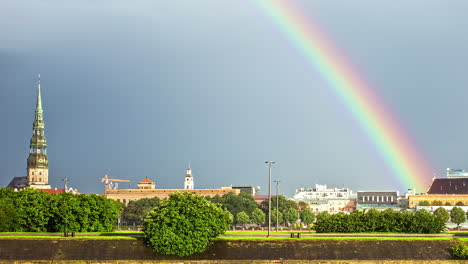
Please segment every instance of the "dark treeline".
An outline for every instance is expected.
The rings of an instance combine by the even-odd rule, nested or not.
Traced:
[[[366,212],[360,211],[355,211],[348,215],[343,213],[331,215],[327,213],[322,213],[317,216],[317,220],[315,228],[317,232],[324,233],[331,233],[335,232],[340,233],[379,232],[417,233],[438,233],[442,232],[445,226],[445,219],[426,210],[420,210],[415,212],[409,211],[395,211],[391,209],[387,209],[381,212],[375,209],[372,209]]]
[[[112,231],[117,220],[121,209],[121,204],[105,197],[93,194],[89,195],[84,194],[76,195],[69,193],[54,194],[54,195],[42,191],[29,188],[19,191],[7,188],[0,188],[0,232],[108,232]]]

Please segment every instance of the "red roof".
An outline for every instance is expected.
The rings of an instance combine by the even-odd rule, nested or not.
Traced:
[[[54,188],[56,189],[38,189],[45,192],[46,192],[50,194],[55,194],[64,193],[65,191],[64,189],[60,189]]]
[[[153,182],[146,177],[145,179],[139,182],[139,184],[153,184]]]

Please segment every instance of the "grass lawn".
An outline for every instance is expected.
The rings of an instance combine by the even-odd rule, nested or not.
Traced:
[[[295,230],[291,231],[270,231],[270,234],[282,234],[299,233],[304,234],[325,235],[331,235],[335,234],[340,235],[354,235],[352,234],[361,235],[367,235],[365,234],[374,235],[382,234],[389,235],[393,235],[391,234],[398,235],[406,234],[411,235],[425,235],[423,234],[404,233],[390,232],[375,232],[353,233],[318,233],[314,231],[304,231]],[[228,231],[224,234],[229,235],[263,235],[261,234],[267,235],[268,231]],[[441,234],[457,234],[464,235],[464,234],[468,235],[468,232],[464,233],[460,232],[449,232],[445,233],[438,233]],[[436,234],[430,234],[433,235],[438,235]]]
[[[39,239],[60,240],[66,239],[79,240],[98,240],[96,239],[103,240],[136,240],[137,238],[125,236],[77,236],[73,237],[53,236],[42,235],[40,236],[16,235],[9,235],[7,236],[1,236],[0,239]]]
[[[227,236],[223,237],[218,237],[217,240],[275,240],[374,240],[378,241],[387,240],[451,240],[454,238],[448,237],[322,237],[318,236],[310,237],[295,238],[285,237],[232,237]],[[468,238],[460,238],[461,241],[468,241]]]

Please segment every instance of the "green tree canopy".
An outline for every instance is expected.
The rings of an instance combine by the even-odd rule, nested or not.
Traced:
[[[249,222],[250,220],[249,216],[244,212],[242,211],[243,212],[239,212],[236,216],[236,220],[238,224],[245,226],[245,224]]]
[[[247,193],[242,192],[237,195],[232,193],[227,193],[221,197],[217,195],[211,198],[206,197],[208,201],[221,204],[223,208],[228,210],[234,217],[240,212],[244,211],[250,216],[255,208],[259,208],[253,196]]]
[[[433,214],[437,217],[443,222],[445,223],[449,221],[450,217],[450,216],[446,209],[442,207],[440,207],[436,209]]]
[[[443,202],[439,200],[435,200],[431,202],[431,205],[434,206],[442,206],[443,204]]]
[[[0,188],[0,222],[8,222],[8,225],[4,224],[1,228],[7,228],[7,231],[32,232],[60,232],[64,231],[69,232],[107,232],[112,231],[117,220],[120,209],[120,203],[102,196],[81,194],[77,195],[68,193],[54,194],[49,194],[43,191],[27,188],[16,192],[5,188]],[[6,220],[14,215],[14,221]]]
[[[122,214],[122,220],[125,222],[139,225],[150,211],[154,208],[159,205],[160,200],[157,196],[153,198],[146,198],[135,201],[130,201],[127,206],[124,207]]]
[[[170,195],[169,199],[164,200],[148,214],[143,223],[143,228],[145,239],[150,247],[157,252],[164,254],[169,254],[181,256],[187,256],[199,252],[203,252],[213,239],[225,232],[231,223],[229,212],[222,209],[220,205],[211,202],[200,196],[190,193],[175,193]]]
[[[285,220],[286,223],[287,221],[288,225],[290,225],[294,224],[298,221],[299,217],[299,215],[296,209],[292,208],[290,208],[285,212],[284,216]]]
[[[307,225],[308,225],[312,224],[315,220],[315,214],[308,208],[303,210],[302,211],[300,217],[302,222]]]
[[[450,213],[450,217],[452,222],[457,224],[457,228],[459,228],[460,224],[465,222],[466,220],[466,215],[463,209],[459,207],[453,207]]]
[[[284,222],[283,221],[284,218],[282,213],[275,209],[271,211],[271,225],[276,225],[276,223],[280,224]],[[277,216],[278,214],[278,218],[277,220]],[[268,219],[265,220],[268,221]]]
[[[278,203],[279,211],[285,213],[289,208],[293,208],[297,210],[298,210],[299,206],[298,205],[295,201],[291,200],[287,200],[284,195],[280,195],[276,196],[272,196],[271,199],[271,206],[272,210],[276,209],[277,207],[277,197],[278,199]],[[260,206],[262,210],[267,214],[268,208],[268,199],[263,201]]]
[[[303,201],[299,201],[297,204],[299,212],[300,211],[304,211],[302,210],[308,209],[310,208],[309,204]]]
[[[0,198],[0,232],[10,232],[18,229],[16,221],[16,208],[14,207],[12,199],[8,198]]]
[[[251,219],[253,222],[254,223],[260,226],[264,224],[265,222],[265,214],[261,209],[257,208],[252,212]]]

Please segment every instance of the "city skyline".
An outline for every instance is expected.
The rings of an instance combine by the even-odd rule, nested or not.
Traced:
[[[182,188],[187,165],[191,162],[196,188],[210,188],[233,184],[260,186],[266,194],[268,171],[264,160],[274,160],[273,179],[281,179],[280,192],[292,197],[294,189],[321,184],[358,190],[405,190],[348,111],[330,91],[328,85],[314,68],[310,67],[284,38],[258,7],[251,3],[204,1],[184,4],[139,2],[132,4],[123,2],[75,3],[18,1],[2,4],[6,14],[0,18],[3,23],[14,22],[10,28],[0,30],[4,42],[0,47],[0,109],[5,115],[5,127],[0,134],[6,141],[6,147],[0,157],[4,163],[0,185],[6,186],[11,178],[26,175],[26,161],[35,105],[37,74],[41,73],[43,108],[49,160],[49,183],[54,187],[62,187],[64,177],[69,178],[72,186],[85,193],[103,193],[104,186],[99,180],[105,174],[132,181],[131,186],[148,176],[160,188]],[[441,177],[447,168],[468,168],[465,151],[468,147],[465,132],[463,100],[468,95],[466,67],[468,18],[462,12],[468,5],[462,1],[398,3],[383,2],[381,7],[363,0],[353,4],[295,1],[297,5],[320,25],[393,112],[405,131],[430,163],[429,170]],[[25,15],[26,19],[19,21],[18,15]],[[428,184],[434,175],[426,175]]]

